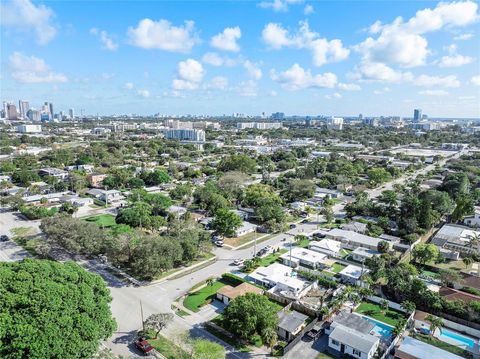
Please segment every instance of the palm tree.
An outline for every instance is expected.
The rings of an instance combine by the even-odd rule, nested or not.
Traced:
[[[382,314],[386,314],[385,313],[387,310],[389,305],[387,304],[389,304],[387,300],[383,299],[382,299],[379,304],[380,304]]]
[[[273,348],[277,341],[277,333],[274,327],[265,327],[262,331],[262,341],[263,339],[265,345],[269,348]]]
[[[429,322],[430,322],[430,335],[433,336],[436,329],[441,329],[443,326],[443,321],[441,318],[428,314],[425,319]]]
[[[472,233],[474,234],[469,235],[469,241],[468,246],[472,248],[475,248],[475,251],[477,255],[480,253],[480,235],[476,232]],[[480,266],[477,266],[477,275],[480,276]]]
[[[466,267],[466,269],[472,264],[473,264],[474,261],[472,257],[464,257],[462,260]]]
[[[416,307],[415,303],[407,300],[401,303],[401,307],[409,314],[415,311]]]

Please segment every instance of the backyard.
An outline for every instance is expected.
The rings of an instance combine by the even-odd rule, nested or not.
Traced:
[[[427,335],[419,334],[417,334],[414,336],[416,340],[417,339],[426,343],[447,351],[465,358],[467,358],[471,357],[470,353],[467,351],[461,348],[447,343],[437,339],[431,336]]]
[[[395,326],[400,320],[404,319],[403,313],[393,310],[389,308],[387,310],[383,311],[379,304],[374,303],[370,302],[362,302],[355,311],[358,313],[365,315],[382,322],[390,325]]]
[[[268,266],[277,261],[279,257],[285,253],[289,252],[288,251],[287,249],[282,249],[274,253],[268,255],[262,258],[260,258],[259,265],[262,266]]]
[[[97,215],[84,218],[85,221],[91,222],[97,224],[99,227],[109,229],[113,234],[117,234],[126,233],[131,231],[131,227],[125,224],[117,224],[115,220],[115,216],[110,215],[106,214]]]

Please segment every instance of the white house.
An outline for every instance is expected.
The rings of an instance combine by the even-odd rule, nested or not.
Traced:
[[[291,297],[298,298],[305,294],[310,288],[312,283],[299,278],[294,275],[292,268],[279,263],[274,263],[267,267],[260,267],[248,275],[247,279],[265,287],[270,288],[270,291]]]
[[[365,274],[369,272],[369,270],[368,269],[353,265],[349,265],[337,274],[339,275],[339,276],[343,282],[349,283],[353,285],[359,285],[361,280],[361,277]]]
[[[249,222],[243,221],[241,226],[235,230],[235,237],[239,237],[256,231],[257,225],[253,224]]]
[[[362,263],[366,261],[364,260],[371,259],[373,256],[381,254],[378,251],[366,248],[360,247],[358,247],[351,253],[353,260],[354,260]]]
[[[342,248],[342,244],[338,241],[331,239],[326,238],[319,241],[310,241],[309,246],[310,250],[329,255],[329,256],[340,257],[340,252]]]
[[[336,240],[342,242],[342,247],[353,250],[359,247],[361,247],[376,250],[379,242],[381,241],[381,239],[350,231],[335,228],[325,233],[327,238],[335,239]]]
[[[303,267],[310,269],[319,269],[325,267],[324,262],[327,257],[327,254],[317,252],[312,250],[299,247],[292,247],[290,251],[284,254],[280,257],[283,263],[284,264],[294,268]]]
[[[467,216],[464,217],[464,223],[468,226],[474,228],[480,228],[480,208],[478,205],[476,208],[475,206],[475,211],[473,215]]]
[[[364,359],[371,359],[375,354],[381,339],[375,336],[357,331],[355,329],[339,325],[333,330],[329,336],[328,346],[340,353],[351,355],[352,357]]]
[[[347,354],[356,358],[369,359],[374,356],[381,340],[374,330],[375,325],[362,317],[354,313],[349,313],[343,312],[336,316],[330,326],[325,329],[325,333],[329,335],[328,350],[339,356]]]

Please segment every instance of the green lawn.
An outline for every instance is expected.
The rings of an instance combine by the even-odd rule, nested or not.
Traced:
[[[168,339],[160,335],[157,339],[148,339],[148,342],[159,352],[168,359],[190,359],[191,357],[187,352]]]
[[[345,249],[341,249],[340,252],[339,252],[342,257],[342,258],[346,258],[347,257],[351,254],[352,250]]]
[[[259,261],[260,266],[268,266],[277,261],[280,256],[288,251],[287,249],[283,249],[281,250],[276,252],[266,256],[267,257],[260,258],[260,263]]]
[[[296,246],[303,248],[307,248],[310,242],[311,241],[307,238],[305,238],[295,243],[295,247]]]
[[[219,279],[221,280],[214,281],[212,285],[208,285],[202,288],[201,289],[190,294],[186,297],[183,303],[184,306],[191,311],[198,312],[203,305],[207,304],[213,300],[217,291],[224,286],[228,284],[225,280]]]
[[[467,351],[459,347],[446,343],[428,335],[416,334],[414,339],[417,339],[426,343],[447,351],[462,357],[467,358],[471,357],[470,353]]]
[[[346,266],[340,263],[336,262],[332,265],[332,266],[330,271],[334,273],[338,273],[342,271]]]
[[[368,302],[362,302],[356,310],[357,313],[363,314],[380,321],[390,325],[395,326],[397,322],[401,320],[405,316],[401,313],[390,309],[390,308],[383,313],[381,308],[379,304]]]
[[[130,232],[132,230],[131,227],[125,224],[117,224],[115,220],[115,216],[110,215],[106,214],[99,214],[101,215],[92,216],[84,218],[85,221],[91,222],[97,224],[99,227],[104,228],[111,230],[112,234],[116,235],[118,234]]]
[[[207,325],[206,327],[205,325],[205,330],[206,330],[218,338],[234,347],[238,350],[242,352],[247,352],[251,351],[249,346],[244,344],[239,341],[234,337],[232,338],[219,331],[212,327]]]

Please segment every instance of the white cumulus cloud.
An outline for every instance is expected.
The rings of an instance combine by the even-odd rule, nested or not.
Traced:
[[[480,86],[480,75],[476,75],[478,76],[473,76],[470,81],[473,84],[477,86]]]
[[[174,79],[172,83],[172,87],[176,90],[193,90],[198,88],[200,83],[202,80],[205,72],[201,63],[193,59],[187,59],[187,60],[179,62],[178,67],[178,78]]]
[[[304,7],[304,15],[308,16],[309,15],[315,12],[314,7],[312,5],[308,4]]]
[[[144,89],[139,89],[137,92],[138,95],[144,98],[149,98],[150,96],[150,92],[148,90]]]
[[[449,94],[447,91],[443,90],[425,90],[419,92],[420,95],[433,96],[445,96]]]
[[[361,88],[358,84],[350,83],[339,83],[338,86],[339,89],[346,91],[360,91],[361,89]]]
[[[226,77],[220,76],[215,76],[217,77],[213,77],[209,82],[206,87],[208,89],[220,90],[224,90],[228,88],[228,80]]]
[[[437,87],[452,88],[456,88],[460,86],[460,82],[456,76],[452,75],[444,76],[445,77],[438,76],[420,75],[413,81],[414,85],[424,87]]]
[[[387,82],[398,83],[407,82],[413,80],[414,75],[410,72],[397,71],[381,62],[372,62],[364,61],[355,67],[354,72],[351,76],[353,79],[360,80],[372,81]]]
[[[284,12],[288,11],[289,5],[303,3],[303,0],[274,0],[270,1],[263,1],[258,4],[259,7],[267,9],[271,9],[276,12]]]
[[[221,56],[214,52],[208,52],[203,55],[202,60],[203,63],[218,67],[223,66],[231,67],[236,65],[237,61],[231,58]]]
[[[0,5],[1,21],[1,26],[15,28],[22,31],[32,31],[35,33],[37,42],[41,45],[44,45],[51,41],[55,36],[57,32],[56,28],[52,23],[55,15],[52,9],[42,4],[37,6],[28,0],[13,0],[4,2]]]
[[[102,45],[102,48],[106,50],[113,51],[117,50],[118,48],[118,44],[114,42],[114,40],[110,37],[106,31],[97,29],[98,28],[94,28],[90,29],[90,34],[91,34],[98,37]]]
[[[64,74],[53,72],[43,59],[38,58],[34,56],[28,56],[18,52],[14,52],[10,57],[10,66],[12,71],[11,74],[16,81],[22,83],[61,83],[69,81]]]
[[[424,65],[428,56],[431,52],[428,47],[428,41],[423,35],[429,32],[437,31],[443,28],[463,27],[471,24],[478,19],[477,11],[479,6],[474,1],[461,1],[463,2],[440,3],[433,9],[428,8],[418,11],[415,16],[406,21],[400,17],[396,18],[391,24],[383,24],[377,20],[370,28],[371,34],[378,34],[377,38],[369,37],[361,43],[353,48],[362,55],[363,61],[384,63],[389,64],[396,64],[403,67],[412,67]]]
[[[210,44],[211,46],[221,50],[228,51],[237,52],[241,49],[237,42],[241,37],[241,31],[240,27],[236,26],[237,27],[229,27],[225,28],[223,32],[212,37]]]
[[[162,19],[158,21],[154,21],[150,19],[146,18],[139,21],[137,27],[129,27],[127,33],[130,44],[145,49],[158,49],[173,52],[181,52],[185,53],[190,51],[194,45],[199,42],[197,34],[195,32],[194,21],[185,21],[184,25],[176,26],[173,25],[167,20]]]
[[[337,83],[337,79],[336,75],[332,73],[328,73],[313,75],[311,74],[310,70],[306,70],[296,63],[290,68],[277,74],[274,70],[271,73],[271,79],[281,84],[282,87],[288,90],[298,90],[308,88],[334,88]]]
[[[258,65],[248,60],[247,59],[244,63],[244,68],[246,69],[249,76],[254,79],[257,80],[261,79],[262,75],[262,71],[258,66]]]
[[[471,39],[474,36],[473,33],[462,33],[464,34],[460,34],[454,37],[454,40],[459,41],[463,41]]]
[[[267,24],[262,31],[262,39],[270,49],[280,50],[283,47],[291,47],[301,49],[309,49],[312,53],[313,61],[316,66],[321,66],[328,63],[337,62],[347,59],[351,51],[344,47],[342,41],[338,39],[329,40],[321,37],[319,33],[310,30],[308,21],[303,21],[299,23],[299,28],[296,33],[292,34],[280,24],[274,23]]]

